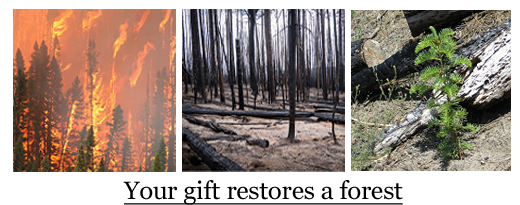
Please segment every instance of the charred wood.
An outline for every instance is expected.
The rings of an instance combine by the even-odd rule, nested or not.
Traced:
[[[314,116],[318,117],[317,121],[333,121],[338,123],[345,124],[345,116],[341,115],[335,115],[333,119],[332,116],[332,114],[328,114],[314,113]]]
[[[196,124],[204,126],[209,128],[218,133],[221,132],[225,133],[226,134],[236,135],[237,134],[235,131],[222,127],[218,124],[214,122],[205,121],[203,120],[197,119],[192,116],[184,114],[183,113],[183,118],[194,124]]]
[[[215,148],[199,137],[199,135],[194,133],[190,130],[186,128],[182,128],[182,140],[187,143],[190,148],[198,155],[211,170],[216,171],[246,171],[246,170],[228,158],[218,153]]]
[[[289,116],[289,112],[285,111],[268,111],[250,110],[248,111],[238,110],[232,111],[234,110],[221,110],[205,108],[205,109],[192,108],[187,106],[183,106],[183,114],[204,114],[211,115],[230,116],[234,115],[239,116],[245,116],[265,118],[290,117]],[[310,112],[298,111],[295,113],[296,117],[309,117],[313,115],[314,114]]]
[[[412,35],[414,37],[418,36],[425,31],[429,31],[429,26],[433,26],[436,28],[452,27],[460,23],[464,18],[480,11],[466,10],[426,10],[416,11],[418,10],[411,11],[403,11]]]

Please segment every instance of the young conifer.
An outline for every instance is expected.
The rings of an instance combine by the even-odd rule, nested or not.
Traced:
[[[436,135],[444,140],[439,144],[438,148],[442,150],[442,155],[446,157],[457,158],[462,159],[463,150],[471,148],[471,144],[464,141],[459,138],[458,133],[465,131],[470,131],[477,132],[477,127],[470,123],[463,125],[468,112],[459,104],[461,100],[457,95],[460,89],[459,84],[463,82],[463,77],[459,74],[454,73],[450,71],[454,66],[465,65],[471,68],[471,62],[468,58],[461,56],[454,57],[456,47],[456,43],[451,37],[454,33],[452,29],[444,28],[438,35],[434,28],[430,26],[431,33],[422,38],[415,50],[416,53],[419,53],[414,62],[416,66],[426,61],[435,61],[432,65],[427,66],[421,73],[420,79],[425,82],[416,84],[410,89],[410,93],[418,92],[422,95],[428,90],[432,89],[439,92],[446,99],[441,99],[437,101],[433,100],[429,102],[428,108],[432,108],[436,107],[439,115],[429,123],[429,126],[438,126],[440,130]],[[429,47],[429,49],[420,53],[419,52]],[[427,83],[428,81],[433,83]]]

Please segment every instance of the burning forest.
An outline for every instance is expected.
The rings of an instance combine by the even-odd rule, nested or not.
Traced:
[[[344,171],[345,167],[345,91],[345,50],[345,15],[344,10],[286,10],[228,9],[226,10],[183,10],[182,16],[183,54],[182,62],[183,106],[182,134],[183,138],[183,171],[203,170],[224,171]]]
[[[123,172],[150,171],[175,171],[175,125],[175,113],[176,101],[175,91],[176,19],[175,10],[77,10],[73,9],[53,10],[15,10],[13,21],[13,171],[93,172],[98,171]]]

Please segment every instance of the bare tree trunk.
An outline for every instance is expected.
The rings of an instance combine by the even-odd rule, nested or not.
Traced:
[[[301,75],[301,85],[303,101],[305,102],[307,99],[307,92],[308,94],[307,88],[306,73],[307,68],[305,60],[305,51],[306,53],[305,46],[305,30],[306,22],[305,13],[305,9],[301,10],[302,14],[302,26],[300,26],[301,36],[300,45],[301,43],[301,54],[299,57],[301,63],[300,64],[302,70]]]
[[[326,100],[328,99],[328,95],[327,76],[326,60],[325,55],[325,40],[324,17],[324,12],[325,11],[321,10],[321,30],[322,36],[321,34],[322,44],[322,66],[323,92],[323,99]]]
[[[269,9],[264,10],[264,27],[266,42],[266,47],[267,65],[268,79],[268,83],[269,97],[270,103],[272,103],[276,102],[275,83],[274,71],[272,59],[272,53],[271,28],[271,13]]]
[[[193,70],[196,81],[195,83],[196,87],[195,92],[195,102],[196,104],[197,95],[197,91],[200,91],[202,95],[203,103],[207,102],[206,101],[205,85],[204,78],[204,69],[202,65],[202,61],[200,53],[199,36],[198,23],[198,19],[197,10],[193,9],[191,10],[190,11],[191,25],[192,35],[192,45],[193,53],[192,51],[193,59]]]
[[[208,9],[208,17],[207,15],[209,30],[209,49],[208,58],[210,62],[209,61],[209,66],[210,76],[209,74],[210,91],[211,101],[213,101],[213,97],[217,97],[216,92],[218,91],[214,88],[216,88],[215,73],[216,75],[215,68],[215,34],[214,29],[213,14],[214,10],[212,9]],[[211,90],[214,89],[214,95],[211,95]]]
[[[240,42],[237,38],[236,43],[237,62],[237,72],[238,90],[239,106],[239,110],[244,110],[244,105],[243,86],[243,79],[242,81],[243,75],[243,70],[241,62]]]
[[[216,40],[218,41],[215,42],[216,44],[217,62],[218,66],[218,78],[220,93],[220,100],[221,102],[225,102],[224,82],[223,72],[222,63],[221,64],[222,59],[221,56],[220,41]],[[218,36],[219,32],[220,33],[218,20],[217,17],[217,12],[214,12],[215,30],[215,36]]]
[[[288,22],[290,27],[289,28],[289,35],[287,36],[289,44],[289,93],[290,115],[289,129],[288,138],[291,141],[295,141],[295,109],[296,105],[295,100],[295,94],[296,74],[295,69],[296,65],[295,58],[295,54],[296,44],[295,40],[296,34],[296,10],[292,9],[289,12]]]
[[[232,110],[235,110],[236,105],[234,88],[235,74],[234,58],[233,45],[233,41],[232,20],[232,11],[230,8],[227,12],[227,16],[226,20],[227,20],[228,39],[229,65],[229,73],[228,71],[229,84],[231,91],[232,106]]]
[[[254,40],[255,31],[256,19],[256,10],[254,9],[248,9],[249,17],[249,61],[250,69],[249,67],[250,73],[250,83],[251,87],[254,97],[254,103],[256,107],[256,102],[258,93],[258,89],[256,77],[255,72],[255,67]]]

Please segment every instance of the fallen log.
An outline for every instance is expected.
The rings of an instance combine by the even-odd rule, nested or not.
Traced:
[[[466,56],[473,63],[473,68],[469,69],[464,67],[457,68],[457,72],[463,74],[464,78],[464,83],[459,94],[463,101],[474,107],[482,109],[493,105],[510,96],[510,57],[510,19],[509,21],[481,35],[458,48],[455,53],[455,56]],[[366,68],[353,76],[352,75],[351,86],[352,97],[361,100],[370,92],[379,88],[379,82],[384,82],[388,79],[401,78],[411,73],[420,71],[429,64],[426,62],[416,66],[413,62],[416,56],[415,49],[417,42],[410,41],[403,49],[392,56],[381,64],[373,68]],[[395,73],[393,67],[395,64]]]
[[[259,139],[247,140],[246,138],[246,143],[249,145],[258,146],[263,148],[267,148],[269,145],[269,141],[264,139]]]
[[[318,117],[317,121],[333,121],[338,123],[345,124],[345,116],[343,115],[335,115],[333,120],[332,115],[333,114],[328,114],[314,113],[314,116]]]
[[[280,108],[276,108],[260,106],[257,105],[256,108],[258,110],[276,111],[285,111],[285,110]],[[214,101],[213,103],[224,105],[231,107],[232,107],[232,105],[228,103],[223,103],[219,101]],[[255,108],[255,106],[253,105],[248,104],[244,104],[244,107]],[[231,99],[229,98],[225,98],[227,99],[231,101]],[[281,104],[280,105],[281,107]]]
[[[383,51],[380,45],[377,41],[368,39],[362,39],[351,42],[351,76],[357,73],[366,67],[371,67],[376,66],[384,62],[384,58]]]
[[[435,28],[439,28],[452,27],[459,24],[464,18],[473,14],[482,11],[464,10],[412,10],[403,11],[413,38],[414,37],[418,36],[425,31],[429,31],[429,26],[434,26]]]
[[[204,139],[202,140],[209,141],[220,140],[233,141],[245,140],[251,136],[247,134],[244,135],[216,135],[208,137],[201,138]]]
[[[211,115],[230,116],[234,115],[239,116],[246,116],[264,118],[270,118],[289,117],[289,111],[268,111],[250,110],[246,111],[242,110],[222,110],[206,108],[202,108],[200,109],[196,108],[192,108],[188,106],[183,106],[183,111],[182,109],[183,114],[204,114]],[[311,112],[296,111],[295,116],[298,117],[309,117],[313,115]]]
[[[315,110],[315,112],[333,112],[334,107],[333,106],[323,105],[314,105],[312,106]],[[336,112],[343,114],[345,114],[345,108],[343,107],[336,107]]]
[[[194,124],[196,124],[204,126],[209,128],[218,133],[221,132],[225,133],[226,134],[236,135],[237,134],[235,131],[222,127],[218,124],[214,122],[205,121],[203,120],[197,119],[192,116],[184,114],[183,113],[183,118]]]
[[[182,140],[187,143],[190,148],[196,153],[212,171],[246,171],[246,170],[228,158],[218,153],[214,147],[208,144],[197,135],[190,130],[183,127],[182,130]]]
[[[352,99],[359,100],[365,99],[365,96],[370,92],[378,89],[380,84],[387,82],[389,80],[396,78],[401,78],[411,73],[418,72],[424,68],[424,65],[415,66],[414,61],[417,55],[415,53],[415,48],[418,44],[418,41],[409,40],[411,41],[403,47],[404,48],[391,56],[382,63],[373,67],[365,67],[359,68],[360,71],[351,76],[351,87]]]
[[[464,53],[470,50],[474,51],[469,58],[473,63],[473,68],[462,67],[457,70],[457,72],[464,74],[465,79],[458,96],[462,98],[464,103],[480,109],[489,107],[506,99],[510,99],[511,91],[511,29],[510,21],[509,21],[493,29],[470,41],[467,45],[462,47]],[[394,148],[404,142],[419,131],[426,127],[429,121],[437,116],[436,108],[426,109],[426,102],[421,102],[415,109],[408,113],[406,117],[398,123],[391,126],[382,133],[378,134],[379,141],[374,146],[374,152],[379,152],[386,147]],[[435,100],[442,100],[443,96],[434,94]],[[479,41],[478,47],[475,47],[476,43],[472,41]]]
[[[478,38],[474,39],[461,48],[461,55],[468,56],[473,64],[473,68],[462,67],[458,73],[465,73],[464,78],[464,83],[457,95],[462,98],[463,102],[473,107],[480,109],[488,108],[502,101],[511,97],[511,19],[509,21],[485,33]],[[474,49],[473,47],[478,44],[483,45]],[[471,50],[475,51],[470,53]]]

